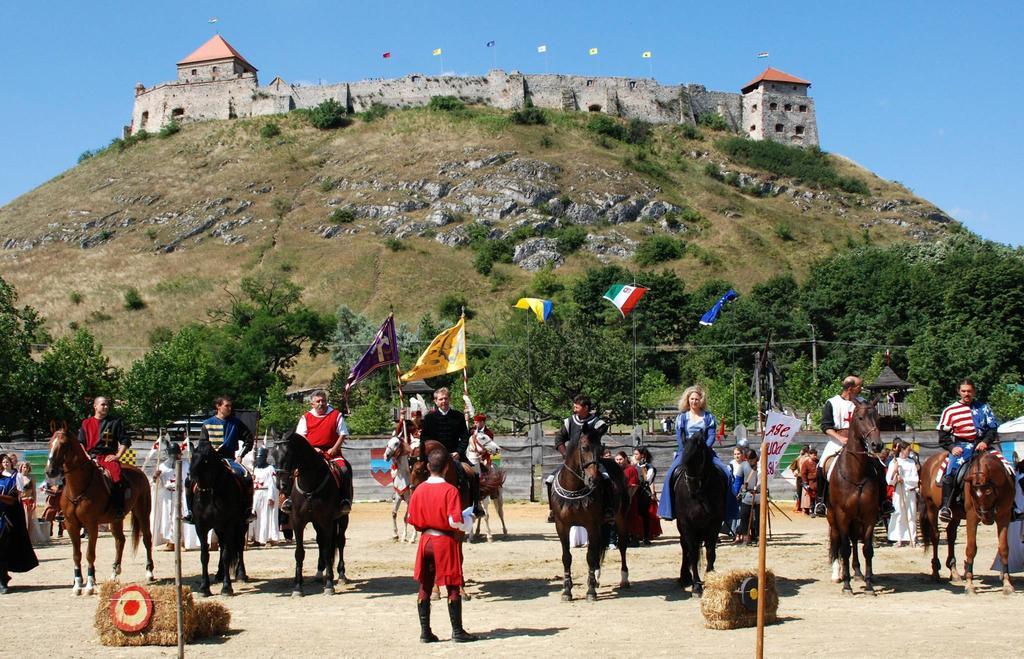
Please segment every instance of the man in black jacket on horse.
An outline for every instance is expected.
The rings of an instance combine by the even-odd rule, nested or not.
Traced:
[[[584,394],[579,394],[573,400],[573,414],[564,419],[555,438],[555,448],[564,458],[566,450],[566,445],[572,441],[577,440],[586,432],[590,437],[600,440],[609,430],[609,425],[593,411],[593,405],[590,397]],[[598,467],[604,481],[610,486],[612,474],[621,470],[613,459],[601,459]],[[612,497],[605,497],[605,518],[609,523],[614,516],[614,507]],[[554,474],[550,474],[546,480],[549,498]],[[554,522],[553,510],[549,515],[548,522]]]
[[[450,391],[446,386],[434,391],[435,409],[423,417],[420,437],[421,459],[426,462],[425,443],[430,440],[438,441],[450,453],[452,458],[469,466],[466,454],[469,443],[470,435],[464,414],[460,411],[450,407]],[[480,505],[479,482],[478,478],[467,478],[464,468],[456,469],[460,484],[468,481],[475,516],[482,517],[484,512]]]

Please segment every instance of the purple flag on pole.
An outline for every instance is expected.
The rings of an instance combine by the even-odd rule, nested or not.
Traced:
[[[349,389],[381,367],[399,363],[397,339],[393,315],[389,315],[377,332],[368,349],[351,370],[346,382],[346,399]]]

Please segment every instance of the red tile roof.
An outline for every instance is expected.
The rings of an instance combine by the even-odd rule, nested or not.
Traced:
[[[242,63],[255,71],[257,69],[252,65],[239,53],[219,35],[216,35],[209,40],[185,58],[177,63],[179,66],[183,65],[210,61],[234,58],[240,60]]]
[[[745,93],[755,87],[760,83],[765,81],[807,85],[812,85],[809,81],[796,77],[771,67],[768,67],[758,76],[741,88],[741,92]]]

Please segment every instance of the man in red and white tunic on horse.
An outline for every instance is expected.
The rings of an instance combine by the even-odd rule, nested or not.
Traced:
[[[340,475],[351,474],[351,467],[341,452],[342,445],[350,433],[341,412],[328,405],[326,391],[316,390],[310,395],[311,409],[299,419],[295,432],[306,438],[310,445],[322,453]],[[342,480],[344,487],[342,494],[342,513],[349,513],[354,495],[351,477]],[[290,513],[291,499],[286,499],[282,506],[282,513]]]
[[[451,457],[444,450],[434,449],[428,456],[427,461],[430,477],[413,491],[408,510],[408,522],[421,532],[413,577],[419,582],[417,605],[421,629],[420,642],[428,643],[440,640],[430,630],[430,598],[434,585],[446,586],[449,613],[452,629],[452,641],[467,642],[478,640],[464,629],[462,623],[462,602],[459,589],[463,585],[462,556],[456,532],[469,532],[472,526],[471,509],[461,510],[459,492],[454,486],[446,482],[441,475]]]

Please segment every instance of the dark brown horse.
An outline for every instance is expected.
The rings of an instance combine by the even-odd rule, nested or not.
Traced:
[[[975,454],[968,466],[964,480],[964,506],[966,514],[967,538],[964,567],[966,594],[975,594],[976,590],[973,581],[973,565],[977,550],[977,532],[979,522],[988,525],[996,524],[998,536],[998,555],[1002,561],[1001,576],[1003,594],[1009,595],[1015,592],[1009,575],[1008,528],[1011,521],[1015,494],[1016,481],[998,457],[989,451]]]
[[[115,542],[115,560],[113,564],[112,579],[120,574],[125,538],[123,526],[124,519],[115,515],[110,502],[110,492],[104,472],[87,454],[84,447],[64,429],[57,429],[50,440],[49,455],[45,472],[48,477],[56,478],[63,472],[65,482],[61,502],[66,527],[73,546],[74,576],[73,594],[78,595],[83,592],[81,565],[81,529],[85,528],[88,536],[86,558],[88,564],[87,581],[83,589],[86,595],[94,594],[96,588],[94,563],[98,529],[101,523],[109,523]],[[149,523],[151,503],[149,483],[144,473],[135,467],[124,465],[122,469],[122,476],[130,489],[123,506],[131,515],[133,552],[137,549],[141,537],[147,553],[146,576],[148,581],[153,581],[152,537]]]
[[[618,532],[621,567],[619,588],[630,588],[626,558],[627,540],[626,513],[629,503],[625,480],[620,469],[608,469],[611,482],[606,482],[599,469],[601,446],[600,439],[584,433],[581,437],[567,443],[563,464],[557,471],[553,480],[549,500],[561,546],[564,572],[562,601],[572,601],[572,584],[571,568],[572,560],[569,533],[573,526],[585,527],[588,537],[587,559],[588,575],[587,601],[597,600],[596,587],[606,548],[603,530],[606,497],[613,497],[614,523]]]
[[[924,506],[920,520],[920,525],[924,547],[932,547],[931,573],[932,579],[939,580],[941,565],[938,556],[940,537],[938,511],[942,504],[942,486],[936,479],[941,478],[940,474],[948,453],[943,451],[929,457],[922,466],[920,478],[921,495],[924,502]],[[950,581],[959,584],[962,580],[956,566],[955,547],[959,523],[965,516],[963,504],[957,497],[950,504],[952,518],[946,526],[947,557],[945,564],[950,571]]]
[[[886,493],[879,460],[867,452],[865,441],[879,441],[878,415],[874,404],[856,401],[850,424],[847,443],[837,456],[829,480],[827,517],[830,529],[830,560],[833,564],[841,558],[841,577],[844,593],[853,594],[850,582],[850,558],[852,553],[854,571],[860,576],[857,543],[862,543],[865,566],[863,577],[867,591],[873,593],[873,531],[877,521],[881,503]]]
[[[692,586],[692,593],[698,597],[702,597],[703,587],[699,573],[700,549],[704,547],[706,555],[706,571],[710,572],[714,570],[718,537],[725,515],[725,503],[729,485],[725,475],[714,463],[711,451],[706,442],[706,431],[701,431],[684,440],[683,459],[673,491],[662,496],[673,496],[674,507],[682,552],[682,560],[680,570],[680,586],[685,587]]]
[[[324,595],[335,594],[334,555],[338,554],[337,573],[337,584],[349,583],[345,573],[344,553],[350,508],[342,506],[343,495],[352,476],[350,468],[340,476],[340,483],[334,476],[323,454],[311,446],[302,435],[292,432],[281,439],[275,439],[274,456],[280,490],[292,498],[292,511],[289,518],[295,537],[295,569],[292,596],[299,597],[303,595],[304,530],[308,523],[313,523],[319,551],[317,579],[322,581]]]
[[[193,448],[188,481],[192,490],[191,510],[200,545],[201,580],[199,591],[203,596],[211,596],[209,569],[210,547],[209,539],[211,530],[216,534],[219,546],[218,567],[214,578],[222,582],[221,595],[233,596],[232,571],[236,581],[248,581],[244,561],[245,536],[248,525],[246,518],[252,507],[251,494],[209,441],[201,441]]]

